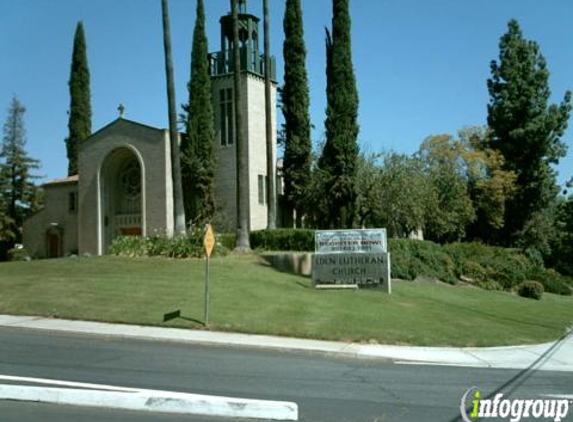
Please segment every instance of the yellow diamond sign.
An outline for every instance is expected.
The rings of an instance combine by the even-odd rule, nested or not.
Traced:
[[[211,225],[207,224],[204,240],[204,245],[206,254],[209,259],[215,245],[215,238],[213,230]]]

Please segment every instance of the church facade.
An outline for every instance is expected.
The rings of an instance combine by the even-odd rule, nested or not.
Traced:
[[[133,235],[150,236],[160,234],[172,235],[174,228],[173,199],[169,131],[128,120],[121,116],[78,145],[78,175],[45,183],[45,207],[26,221],[23,228],[23,244],[33,257],[42,258],[87,253],[97,255],[105,254],[115,237]],[[243,3],[239,14],[240,26],[242,133],[244,141],[248,143],[248,155],[242,158],[248,165],[249,213],[250,230],[264,229],[267,225],[267,167],[265,109],[264,60],[259,48],[259,20],[256,16],[248,14]],[[232,48],[232,20],[230,14],[221,18],[221,51],[209,55],[215,128],[215,144],[216,168],[214,184],[217,203],[231,230],[236,226],[236,142],[234,118],[234,96]],[[274,158],[276,156],[276,82],[272,83],[271,94],[272,124]],[[271,76],[275,80],[274,57],[271,63]],[[277,178],[276,167],[270,177]],[[280,194],[280,180],[277,184]]]

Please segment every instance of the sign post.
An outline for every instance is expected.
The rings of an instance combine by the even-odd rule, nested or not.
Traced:
[[[215,244],[215,237],[212,228],[210,224],[207,224],[204,240],[204,244],[206,256],[206,267],[205,290],[205,298],[204,319],[204,323],[207,327],[209,323],[209,317],[210,293],[209,289],[210,287],[210,257]]]

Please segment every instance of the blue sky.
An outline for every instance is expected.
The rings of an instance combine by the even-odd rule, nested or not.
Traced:
[[[374,152],[391,150],[413,153],[428,134],[454,133],[463,126],[485,125],[488,99],[486,84],[490,61],[497,58],[499,37],[506,32],[508,19],[517,18],[526,37],[537,41],[549,64],[553,102],[561,102],[566,89],[573,89],[573,1],[563,0],[351,0],[354,63],[360,98],[360,142],[363,149]],[[84,20],[91,80],[94,131],[116,118],[118,103],[126,104],[126,118],[159,127],[167,127],[167,119],[160,0],[0,0],[0,119],[3,124],[12,95],[16,95],[27,108],[25,119],[30,154],[42,162],[41,174],[49,179],[66,176],[67,164],[64,141],[67,134],[67,111],[69,107],[68,80],[74,30],[78,20]],[[323,136],[325,102],[324,49],[324,27],[331,24],[331,0],[303,0],[308,57],[307,61],[311,90],[311,117],[315,128],[312,139],[319,141]],[[191,43],[195,12],[195,0],[170,0],[170,10],[177,103],[187,102],[186,84],[189,78]],[[270,0],[272,49],[278,60],[278,77],[282,84],[282,56],[284,0]],[[219,50],[219,17],[229,11],[229,0],[205,0],[210,51]],[[569,129],[563,139],[571,151],[558,167],[560,183],[573,176],[573,129]],[[262,0],[248,0],[249,13],[261,15]]]

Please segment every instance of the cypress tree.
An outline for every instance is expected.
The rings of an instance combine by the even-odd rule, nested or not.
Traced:
[[[70,104],[68,128],[69,128],[69,134],[65,141],[66,143],[68,162],[68,175],[73,175],[78,173],[78,143],[83,140],[87,139],[91,134],[91,113],[90,76],[87,58],[85,36],[83,22],[79,21],[77,25],[75,33],[69,83],[69,87],[71,100]]]
[[[186,130],[187,134],[182,143],[182,179],[184,195],[185,211],[188,219],[210,221],[215,211],[215,205],[213,189],[214,169],[214,154],[213,150],[214,134],[214,121],[211,97],[211,84],[208,60],[208,42],[205,30],[205,16],[203,0],[198,0],[193,40],[190,81],[188,85],[189,95],[189,102],[185,109],[187,113]]]
[[[349,13],[349,0],[333,0],[332,40],[327,39],[327,115],[325,123],[326,133],[326,141],[318,165],[325,175],[325,192],[328,192],[328,211],[323,220],[328,227],[335,228],[346,228],[352,226],[355,212],[357,163],[359,150],[357,140],[359,129],[357,120],[358,116],[358,95],[352,60],[351,37],[351,19]]]
[[[287,0],[283,23],[285,38],[283,47],[284,63],[284,86],[282,94],[282,109],[285,121],[285,147],[283,169],[285,188],[285,196],[289,212],[296,208],[298,221],[305,214],[306,202],[306,194],[305,189],[310,178],[311,151],[309,105],[309,87],[306,66],[306,48],[304,39],[303,16],[300,0]]]
[[[508,32],[501,37],[500,44],[499,62],[492,61],[491,66],[492,77],[487,82],[490,99],[488,107],[488,123],[492,130],[492,147],[500,151],[505,159],[505,169],[514,172],[517,176],[517,194],[509,201],[506,210],[504,237],[505,244],[519,239],[519,235],[533,218],[544,209],[554,200],[558,192],[555,173],[550,165],[558,163],[559,159],[565,155],[566,147],[560,139],[566,128],[571,108],[570,99],[571,95],[568,91],[560,105],[547,105],[551,94],[548,81],[549,75],[546,60],[541,54],[537,42],[525,40],[517,20],[511,20],[508,25]]]

